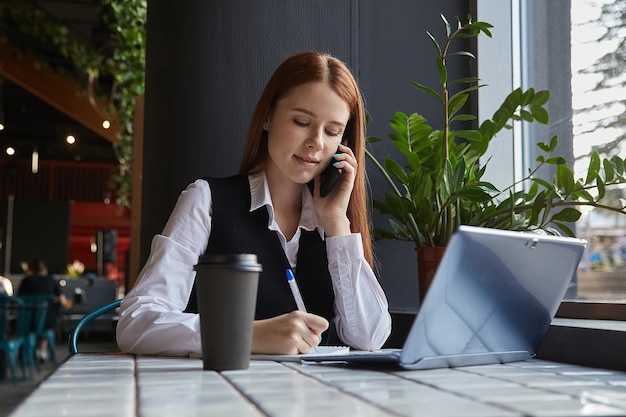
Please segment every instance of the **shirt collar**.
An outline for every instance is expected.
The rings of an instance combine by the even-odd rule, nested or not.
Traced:
[[[272,230],[278,230],[278,226],[274,219],[274,211],[267,181],[264,171],[248,175],[250,187],[251,199],[250,212],[254,211],[264,206],[267,206],[268,215],[268,227]],[[299,223],[299,228],[309,231],[317,229],[322,239],[324,239],[324,231],[318,222],[313,203],[313,198],[307,187],[303,187],[302,196],[302,208],[301,217]]]

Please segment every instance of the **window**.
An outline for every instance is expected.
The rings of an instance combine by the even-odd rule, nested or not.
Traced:
[[[621,149],[621,141],[626,139],[626,64],[626,44],[626,3],[607,0],[554,0],[547,2],[527,0],[477,0],[477,19],[494,23],[493,38],[479,37],[478,50],[478,69],[481,80],[490,86],[479,91],[479,114],[491,115],[507,93],[518,87],[551,90],[549,106],[550,120],[549,126],[517,125],[505,140],[491,150],[501,166],[493,165],[493,182],[511,183],[513,178],[520,178],[536,157],[536,141],[546,141],[556,134],[559,138],[559,153],[573,161],[576,173],[585,172],[592,145],[606,156],[617,154],[624,158],[626,151]],[[626,216],[595,209],[586,212],[575,225],[577,235],[590,241],[577,274],[568,290],[558,315],[564,317],[605,318],[622,319],[626,316],[626,269]],[[625,197],[625,192],[619,191],[607,197],[616,201]]]
[[[626,69],[623,65],[626,51],[623,38],[626,33],[626,5],[622,2],[603,0],[575,0],[571,5],[572,72],[573,144],[576,171],[584,171],[587,167],[591,150],[595,149],[605,156],[618,155],[623,158],[626,153],[624,145],[626,124],[624,100],[626,96]],[[589,244],[578,275],[578,299],[616,301],[624,302],[626,296],[626,216],[606,210],[592,210],[585,212],[577,226],[577,233],[588,240]],[[622,189],[604,197],[608,204],[619,204],[624,195]]]

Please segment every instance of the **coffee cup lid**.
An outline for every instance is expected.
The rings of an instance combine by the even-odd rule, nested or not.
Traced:
[[[198,265],[231,265],[247,269],[261,271],[261,266],[257,261],[257,254],[240,253],[238,254],[206,254],[199,257]]]

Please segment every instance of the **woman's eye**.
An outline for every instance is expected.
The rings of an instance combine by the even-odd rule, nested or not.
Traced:
[[[295,119],[294,122],[295,124],[299,126],[304,127],[308,126],[308,124],[307,122]]]
[[[340,136],[341,134],[340,132],[330,131],[326,131],[327,135],[334,137]]]

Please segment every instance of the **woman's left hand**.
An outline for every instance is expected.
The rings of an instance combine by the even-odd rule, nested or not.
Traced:
[[[343,172],[338,184],[335,187],[327,196],[323,197],[319,196],[320,182],[320,176],[315,178],[315,186],[314,205],[318,218],[327,236],[336,236],[347,235],[351,233],[350,224],[347,214],[347,209],[353,188],[357,167],[357,162],[351,149],[341,144],[337,152],[338,156],[333,160],[338,163],[336,168],[341,168]]]

